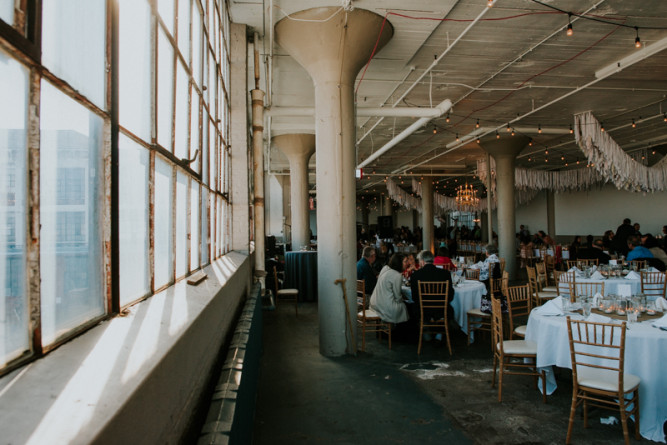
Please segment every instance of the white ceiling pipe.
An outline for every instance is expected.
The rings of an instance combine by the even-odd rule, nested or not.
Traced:
[[[381,156],[400,142],[432,120],[434,118],[428,117],[422,117],[416,121],[411,125],[373,154],[357,166],[357,168],[362,168]],[[440,111],[440,113],[438,117],[449,111],[452,105],[452,100],[446,99],[434,108]]]
[[[362,117],[409,117],[422,118],[420,117],[436,118],[442,116],[442,112],[437,108],[408,107],[392,108],[376,107],[378,108],[356,108],[356,115]],[[314,116],[315,111],[314,108],[304,107],[273,107],[265,112],[272,117],[284,116],[303,117]]]
[[[667,38],[663,38],[650,45],[646,45],[643,49],[634,51],[627,56],[595,72],[595,77],[598,79],[603,79],[612,74],[615,74],[632,65],[656,54],[667,48]]]

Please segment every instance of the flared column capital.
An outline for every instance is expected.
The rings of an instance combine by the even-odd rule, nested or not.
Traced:
[[[481,141],[479,145],[488,153],[496,159],[501,157],[514,159],[528,144],[531,141],[529,137],[521,135],[509,136],[502,136],[499,138],[494,137]]]
[[[316,138],[314,134],[309,134],[300,133],[296,134],[287,134],[275,136],[272,138],[272,142],[287,156],[290,162],[301,159],[307,161],[315,151],[316,142]]]

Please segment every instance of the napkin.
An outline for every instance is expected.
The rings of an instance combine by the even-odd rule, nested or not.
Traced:
[[[664,316],[657,320],[652,323],[652,326],[659,328],[667,328],[667,315],[664,315]]]
[[[640,279],[641,277],[638,273],[634,271],[630,271],[625,277],[625,279]]]
[[[590,278],[593,280],[603,280],[604,278],[604,277],[599,271],[595,271],[591,276]]]
[[[577,272],[581,272],[580,269],[579,269],[575,266],[572,267],[572,268],[567,271],[569,272],[573,272],[574,270],[575,274]]]
[[[608,323],[612,320],[610,319],[612,318],[601,315],[593,313],[591,313],[586,319],[586,321],[602,323]]]
[[[650,267],[648,271],[651,272],[659,272],[659,270],[654,267]]]
[[[602,294],[598,292],[593,296],[593,300],[592,303],[593,307],[597,307],[599,306],[602,299],[603,299],[603,295]]]
[[[563,297],[559,296],[551,300],[550,300],[543,305],[536,308],[535,311],[538,314],[548,316],[552,316],[565,315],[562,309],[562,305]]]
[[[667,301],[666,299],[662,297],[658,297],[655,301],[656,309],[658,309],[660,311],[667,311]]]

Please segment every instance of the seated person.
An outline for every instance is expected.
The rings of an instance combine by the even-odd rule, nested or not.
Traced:
[[[479,280],[485,284],[487,290],[487,294],[482,296],[480,311],[487,313],[491,313],[491,292],[490,279],[501,279],[502,275],[500,267],[500,261],[497,255],[498,249],[495,245],[490,244],[485,247],[486,258],[481,267]],[[501,299],[502,312],[507,312],[507,301],[503,295],[496,295],[496,297]]]
[[[452,285],[450,271],[437,268],[434,264],[434,257],[432,253],[426,249],[418,253],[419,269],[412,274],[411,281],[411,288],[412,298],[415,303],[410,305],[411,317],[418,319],[420,318],[419,295],[419,282],[449,281],[449,303],[447,313],[448,318],[453,318],[453,311],[451,308],[451,302],[454,292]],[[433,318],[439,314],[432,314]]]
[[[604,243],[602,239],[595,240],[590,248],[580,249],[578,257],[580,259],[598,259],[598,264],[609,264],[610,256],[603,251],[604,247]]]
[[[437,250],[437,256],[434,257],[433,264],[437,266],[443,266],[448,265],[445,269],[452,270],[456,270],[456,267],[449,256],[449,252],[446,246],[440,246]]]
[[[408,312],[401,292],[402,280],[402,273],[407,263],[405,256],[401,253],[392,255],[388,265],[384,266],[379,274],[377,283],[370,299],[370,308],[376,312],[383,321],[394,323],[401,323],[408,320]]]
[[[645,234],[647,235],[642,235],[641,239],[642,245],[646,248],[652,253],[654,257],[660,260],[665,264],[667,264],[667,253],[663,249],[659,247],[658,240],[650,234]]]
[[[640,237],[636,235],[632,235],[628,237],[627,242],[629,252],[626,258],[627,261],[631,261],[636,259],[640,259],[653,258],[654,256],[650,250],[640,244]]]
[[[372,266],[376,258],[376,252],[374,247],[370,246],[365,246],[362,252],[362,257],[357,264],[357,280],[364,280],[365,284],[365,293],[368,295],[372,294],[377,282],[377,278]]]
[[[409,280],[412,274],[419,268],[419,264],[416,261],[415,256],[413,253],[410,253],[406,254],[407,264],[407,265],[404,271],[403,270],[403,275],[406,280]]]

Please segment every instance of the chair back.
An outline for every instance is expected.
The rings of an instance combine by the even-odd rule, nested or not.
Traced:
[[[631,269],[635,271],[639,271],[646,268],[646,265],[647,261],[643,259],[639,259],[635,260],[632,260],[627,263],[629,264]]]
[[[492,307],[492,338],[494,349],[494,354],[501,357],[503,356],[503,331],[502,310],[501,303],[500,299],[494,298],[492,297],[491,301]]]
[[[583,376],[604,376],[604,380],[611,381],[617,380],[619,390],[623,393],[623,384],[626,326],[626,321],[621,324],[592,322],[581,320],[573,320],[568,316],[567,321],[573,377],[576,386]]]
[[[356,280],[356,291],[358,311],[362,312],[362,313],[365,318],[365,312],[368,306],[367,304],[367,300],[365,292],[365,280]]]
[[[545,287],[547,283],[547,274],[546,263],[544,262],[536,262],[535,264],[535,268],[537,276],[537,278],[540,283],[542,287]]]
[[[524,317],[528,317],[532,308],[530,288],[528,283],[525,285],[507,287],[507,297],[509,316],[510,332],[514,332],[516,318]]]
[[[452,263],[446,263],[441,265],[437,266],[440,267],[441,267],[445,270],[452,271],[456,269],[456,266]]]
[[[580,296],[594,296],[598,293],[604,296],[604,290],[605,282],[569,282],[569,290],[572,301],[573,300]]]
[[[561,295],[568,295],[571,299],[573,298],[570,292],[570,283],[575,283],[576,276],[574,271],[570,272],[561,272],[557,274],[557,280],[556,280],[558,292]]]
[[[419,293],[419,298],[421,318],[424,321],[424,310],[441,310],[446,321],[446,312],[449,300],[449,281],[439,281],[435,282],[427,281],[418,281]]]
[[[641,271],[641,289],[643,294],[657,298],[658,297],[666,298],[667,278],[667,272],[649,272]]]
[[[595,259],[586,259],[568,260],[566,261],[568,270],[569,269],[573,268],[571,267],[576,267],[580,269],[584,267],[587,267],[595,265],[597,266],[599,261],[596,257]]]
[[[480,269],[472,269],[468,268],[464,270],[465,278],[469,280],[479,280],[480,273]]]
[[[499,258],[500,266],[501,275],[505,270],[506,262],[505,258]]]

